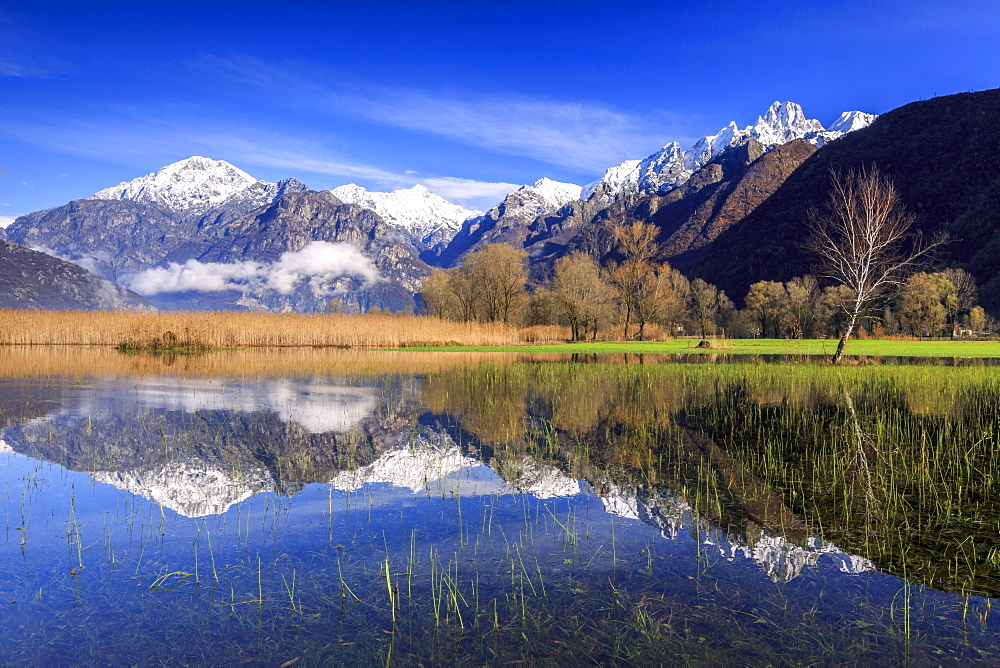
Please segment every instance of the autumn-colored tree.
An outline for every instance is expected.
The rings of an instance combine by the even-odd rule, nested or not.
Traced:
[[[761,281],[751,285],[745,299],[746,306],[756,317],[760,325],[761,335],[765,337],[769,335],[778,336],[780,332],[780,324],[786,305],[786,295],[784,286],[781,282],[769,281]]]
[[[925,331],[930,336],[940,332],[947,316],[947,311],[942,299],[942,282],[943,274],[934,275],[923,272],[918,272],[910,277],[900,290],[899,309],[901,319],[914,335],[919,336]]]
[[[646,325],[652,323],[673,324],[686,312],[685,301],[675,288],[676,282],[672,280],[672,270],[667,263],[657,267],[650,265],[648,279],[640,283],[635,294],[634,309],[635,320],[637,327],[636,335],[639,340],[644,340]]]
[[[720,306],[718,289],[713,285],[699,278],[695,278],[690,284],[691,294],[692,315],[699,324],[702,336],[710,336],[715,334],[716,324],[716,316]]]
[[[946,305],[949,312],[949,318],[953,337],[960,315],[964,313],[968,315],[978,302],[978,288],[975,278],[968,272],[960,268],[947,268],[942,272],[954,288],[954,301]]]
[[[974,336],[978,336],[982,334],[986,328],[987,317],[984,309],[979,306],[975,306],[970,310],[969,319],[969,328],[971,329]]]
[[[609,281],[618,289],[623,318],[624,330],[623,335],[625,339],[629,339],[629,331],[632,321],[638,317],[642,319],[639,329],[640,334],[650,315],[659,293],[659,276],[651,264],[651,259],[655,255],[658,227],[638,220],[629,225],[614,229],[618,249],[626,259],[622,263],[610,262],[608,275]]]
[[[849,323],[849,311],[855,300],[855,296],[852,290],[843,285],[834,285],[823,289],[816,305],[816,316],[820,325],[826,334],[840,339],[847,328]]]
[[[810,275],[799,276],[784,284],[786,302],[783,311],[783,317],[782,327],[786,336],[793,338],[800,338],[812,335],[816,328],[816,304],[820,295],[820,290],[817,279]]]
[[[427,314],[454,320],[460,319],[461,311],[461,306],[451,284],[451,275],[446,271],[434,268],[428,278],[424,280],[421,295],[424,306],[424,310]]]
[[[467,319],[474,319],[485,322],[497,322],[512,323],[520,317],[527,302],[526,286],[527,280],[527,255],[525,251],[503,243],[487,244],[481,249],[468,255],[455,271],[455,290],[460,302],[469,304],[465,309]]]
[[[526,291],[527,275],[527,255],[524,251],[502,243],[487,245],[466,257],[459,267],[449,270],[435,270],[425,281],[421,295],[428,312],[443,317],[471,321],[514,323],[521,320],[528,300]]]
[[[573,340],[578,340],[588,332],[592,332],[596,337],[596,332],[602,324],[610,318],[615,300],[614,292],[601,275],[600,267],[592,257],[583,253],[575,253],[556,260],[555,275],[551,288],[551,295],[559,315],[560,320],[571,328]]]

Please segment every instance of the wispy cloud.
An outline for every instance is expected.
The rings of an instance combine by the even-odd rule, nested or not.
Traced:
[[[643,157],[670,140],[685,142],[695,138],[681,120],[666,113],[651,110],[642,114],[630,114],[599,103],[576,100],[569,101],[530,97],[513,93],[500,95],[436,95],[414,88],[393,88],[333,80],[303,66],[278,67],[249,57],[205,57],[192,64],[217,76],[237,81],[247,89],[278,94],[283,103],[332,114],[348,114],[382,125],[427,133],[505,154],[521,156],[583,171],[598,172],[625,159]]]
[[[323,138],[309,138],[226,125],[195,124],[190,118],[171,120],[143,118],[123,113],[119,118],[100,121],[58,121],[10,124],[0,130],[48,148],[125,164],[134,164],[137,168],[146,169],[196,154],[227,160],[249,169],[255,166],[272,169],[311,173],[361,181],[386,189],[405,188],[421,183],[431,191],[451,201],[479,208],[491,206],[518,185],[514,183],[477,181],[458,177],[424,174],[410,170],[401,173],[387,170],[338,155]]]
[[[5,77],[25,79],[44,79],[59,73],[69,70],[69,66],[63,63],[53,61],[44,65],[0,59],[0,77]]]
[[[0,61],[0,76],[7,77],[27,78],[29,75],[26,69],[14,63],[6,61]]]

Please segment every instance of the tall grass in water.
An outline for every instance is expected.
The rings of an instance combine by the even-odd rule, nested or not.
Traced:
[[[141,346],[166,339],[188,347],[318,346],[373,347],[406,347],[420,345],[515,345],[528,341],[532,342],[565,340],[568,336],[564,328],[518,328],[500,323],[456,322],[428,316],[398,316],[383,314],[354,315],[219,311],[207,312],[48,311],[9,309],[0,309],[0,344],[115,345],[132,342]]]
[[[464,429],[481,438],[480,447],[511,468],[527,457],[566,469],[574,476],[598,480],[608,476],[641,485],[664,485],[683,492],[691,506],[726,531],[764,531],[797,541],[815,533],[911,581],[966,594],[1000,595],[1000,553],[996,538],[1000,517],[1000,369],[993,367],[837,367],[806,365],[617,365],[612,364],[486,365],[476,368],[452,368],[428,377],[423,400],[432,411],[458,416]]]

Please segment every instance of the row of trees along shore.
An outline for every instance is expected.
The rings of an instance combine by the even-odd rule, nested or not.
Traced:
[[[557,260],[552,281],[538,285],[529,284],[527,253],[504,243],[490,244],[467,256],[461,265],[449,270],[435,270],[425,282],[422,295],[426,313],[457,321],[502,322],[515,325],[561,325],[569,327],[573,340],[661,338],[678,335],[796,338],[836,337],[845,341],[849,334],[864,337],[978,336],[997,326],[977,304],[977,285],[970,274],[955,267],[932,273],[921,271],[902,273],[939,240],[887,259],[877,286],[861,282],[862,295],[834,271],[822,274],[834,284],[824,286],[810,274],[786,282],[762,281],[751,285],[740,310],[727,295],[702,279],[689,280],[666,262],[655,262],[658,227],[639,221],[614,229],[620,261],[612,261],[602,268],[592,256],[578,252]],[[875,170],[833,176],[831,199],[826,210],[812,213],[815,249],[821,271],[830,266],[831,249],[824,251],[821,242],[844,245],[844,220],[881,220],[892,236],[889,246],[903,239],[911,222],[900,209],[892,184]],[[861,254],[871,269],[870,249],[847,249]]]

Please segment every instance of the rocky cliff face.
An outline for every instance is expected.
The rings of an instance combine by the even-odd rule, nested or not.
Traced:
[[[74,264],[14,243],[0,241],[0,308],[67,309],[147,309],[151,307],[148,302],[137,294],[101,278]]]

